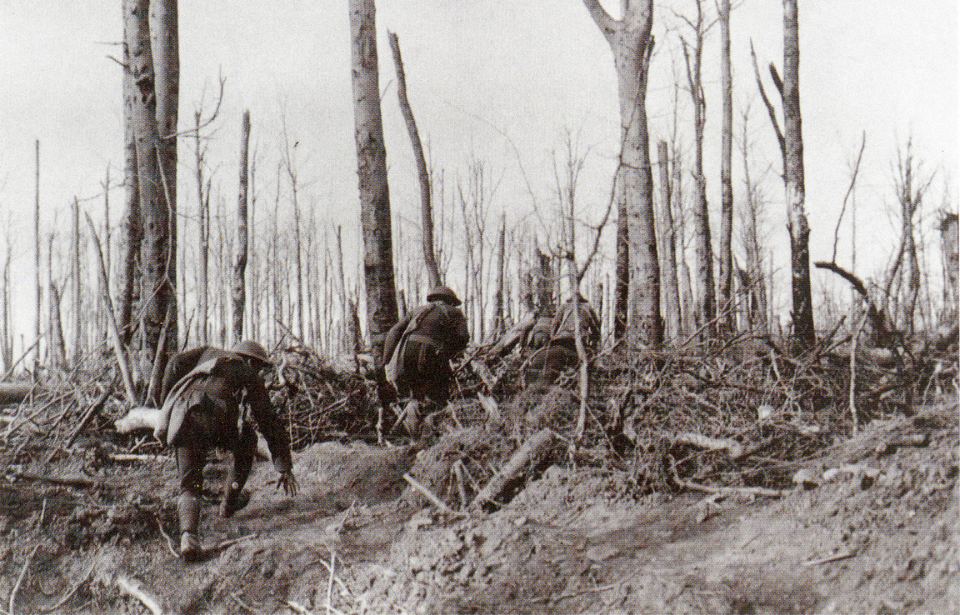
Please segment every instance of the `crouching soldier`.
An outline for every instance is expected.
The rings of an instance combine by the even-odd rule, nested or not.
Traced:
[[[594,310],[578,292],[577,297],[571,297],[557,311],[552,320],[548,343],[531,356],[525,374],[527,381],[550,385],[565,371],[579,364],[579,357],[576,346],[577,330],[577,316],[579,316],[580,337],[588,360],[596,354],[600,340],[600,322]]]
[[[290,496],[295,496],[298,488],[293,472],[288,433],[273,409],[260,372],[273,366],[264,348],[254,341],[242,341],[230,351],[208,346],[202,346],[176,355],[166,367],[161,389],[162,409],[155,435],[162,441],[175,448],[180,484],[178,506],[181,537],[180,554],[187,561],[197,561],[202,553],[199,535],[203,473],[209,449],[218,448],[232,453],[232,465],[229,469],[220,508],[221,517],[229,517],[249,503],[250,493],[242,490],[251,471],[257,445],[257,436],[251,417],[268,444],[275,468],[280,474],[278,485]]]
[[[410,312],[390,329],[385,340],[384,355],[387,377],[394,385],[401,398],[412,398],[405,408],[403,416],[404,425],[411,436],[418,437],[421,417],[446,404],[453,374],[449,363],[464,351],[469,341],[469,336],[465,316],[459,308],[461,301],[449,287],[441,286],[431,290],[427,297],[428,303]]]

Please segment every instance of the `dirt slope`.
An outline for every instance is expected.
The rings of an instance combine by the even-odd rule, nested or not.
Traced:
[[[490,515],[450,518],[409,505],[403,474],[418,463],[414,450],[327,443],[312,446],[294,456],[303,493],[291,501],[268,484],[276,476],[269,464],[258,464],[250,483],[255,496],[247,509],[228,521],[215,515],[223,464],[209,467],[210,503],[204,510],[203,537],[210,554],[204,562],[187,566],[172,555],[162,532],[175,534],[175,467],[170,457],[123,462],[110,458],[110,449],[91,450],[84,458],[44,470],[47,475],[84,477],[98,483],[92,486],[53,485],[13,475],[38,469],[9,467],[0,489],[0,607],[24,614],[48,610],[71,613],[148,613],[147,607],[118,588],[119,577],[135,581],[170,613],[291,613],[303,608],[311,612],[428,613],[938,613],[958,611],[958,412],[955,400],[893,423],[875,424],[808,466],[808,476],[816,482],[777,499],[691,493],[669,500],[653,497],[638,501],[624,498],[625,474],[553,466],[502,509]]]

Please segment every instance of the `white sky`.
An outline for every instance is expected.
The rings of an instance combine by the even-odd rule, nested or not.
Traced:
[[[412,105],[436,166],[444,168],[449,182],[463,175],[473,154],[501,181],[493,206],[516,216],[531,205],[520,163],[540,204],[549,202],[553,185],[552,152],[560,149],[564,129],[578,134],[582,149],[591,148],[578,196],[587,216],[607,202],[618,136],[616,84],[610,50],[579,0],[516,0],[510,3],[473,0],[378,1],[377,26],[392,206],[396,214],[415,219],[419,196],[409,142],[397,105],[393,65],[385,30],[399,33]],[[958,63],[956,3],[940,0],[854,2],[852,0],[800,2],[801,84],[807,195],[813,260],[830,259],[834,228],[862,131],[868,135],[858,188],[858,273],[867,277],[880,271],[897,241],[891,209],[897,149],[910,137],[924,173],[935,177],[926,201],[928,230],[942,203],[956,211],[958,167]],[[205,88],[208,111],[219,73],[226,77],[226,96],[209,155],[229,204],[234,202],[240,114],[249,107],[263,175],[258,188],[269,199],[284,118],[292,141],[299,141],[297,160],[305,187],[302,203],[313,203],[318,219],[343,224],[346,244],[356,244],[358,219],[346,0],[257,2],[204,1],[180,3],[181,80],[180,125],[188,129]],[[120,56],[121,22],[119,0],[0,0],[0,219],[12,248],[16,295],[31,296],[34,139],[41,140],[41,199],[43,232],[65,224],[72,199],[98,196],[108,162],[116,179],[122,167],[120,67],[106,56]],[[765,190],[770,202],[767,226],[782,269],[786,245],[777,145],[755,87],[748,47],[752,38],[762,66],[772,60],[782,69],[782,3],[742,0],[732,19],[735,121],[739,140],[741,109],[750,102],[754,177],[770,164]],[[656,45],[648,102],[652,148],[672,130],[673,62],[679,60],[675,11],[692,11],[692,0],[657,2]],[[719,206],[718,27],[710,32],[704,59],[708,113],[706,162],[710,207]],[[191,148],[181,143],[180,210],[195,209]],[[680,135],[690,135],[691,112],[686,93],[681,92]],[[735,148],[734,198],[742,196],[742,168]],[[849,227],[845,224],[838,261],[849,263]],[[32,331],[32,309],[17,314],[19,331]],[[114,223],[120,218],[121,190],[111,192]],[[92,217],[103,220],[100,199],[88,203]],[[615,17],[619,3],[606,1]]]

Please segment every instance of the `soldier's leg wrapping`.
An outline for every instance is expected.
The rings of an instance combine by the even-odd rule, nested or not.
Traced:
[[[179,446],[175,449],[180,481],[180,493],[178,499],[178,513],[181,533],[188,532],[198,534],[202,503],[200,498],[203,478],[202,474],[206,459],[206,450],[195,446],[190,446],[188,441],[188,446]]]
[[[254,427],[248,422],[244,421],[237,444],[233,448],[233,463],[227,475],[227,490],[232,491],[241,491],[250,475],[257,447],[257,436]]]

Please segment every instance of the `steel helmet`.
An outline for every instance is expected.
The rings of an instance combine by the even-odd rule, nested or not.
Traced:
[[[446,286],[441,285],[430,290],[429,294],[427,296],[427,301],[441,300],[455,307],[461,305],[461,301],[457,296],[453,290]]]
[[[251,340],[245,340],[238,343],[233,347],[232,352],[246,357],[253,358],[265,364],[269,365],[273,364],[263,346],[256,342]]]

